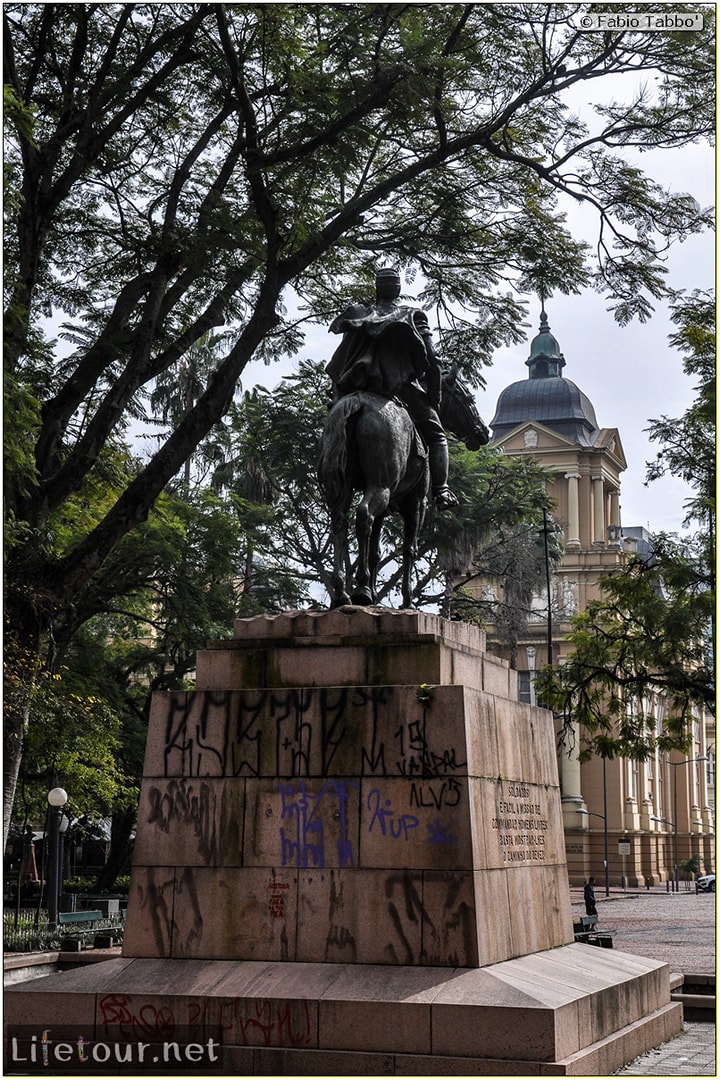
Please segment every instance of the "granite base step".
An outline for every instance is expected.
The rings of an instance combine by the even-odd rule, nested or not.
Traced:
[[[64,1043],[71,1058],[82,1039],[83,1053],[118,1074],[157,1075],[159,1063],[177,1073],[269,1075],[606,1075],[682,1030],[682,1006],[671,1002],[667,965],[641,957],[575,944],[477,969],[130,958],[118,958],[86,968],[67,971],[8,988],[5,995],[6,1075],[37,1071],[51,1076],[57,1046]],[[42,1038],[50,1066],[40,1061]]]

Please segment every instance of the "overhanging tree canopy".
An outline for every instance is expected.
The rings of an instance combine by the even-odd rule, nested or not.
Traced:
[[[619,318],[644,317],[664,286],[657,252],[667,241],[702,227],[703,217],[692,197],[665,193],[622,156],[623,146],[679,147],[714,128],[712,34],[583,34],[579,7],[561,5],[97,5],[11,4],[5,6],[5,71],[10,93],[7,166],[12,194],[6,252],[7,360],[25,418],[34,413],[26,444],[11,465],[8,489],[13,520],[28,525],[13,538],[36,549],[45,609],[73,600],[75,625],[92,609],[92,583],[118,539],[145,517],[158,494],[227,407],[237,379],[252,356],[273,355],[298,343],[281,301],[291,285],[316,317],[327,318],[349,278],[363,280],[380,255],[422,268],[427,303],[462,303],[480,314],[477,329],[456,335],[466,370],[479,367],[493,346],[517,333],[518,307],[499,287],[511,277],[525,288],[573,289],[593,279],[613,297]],[[36,538],[52,528],[53,516],[99,465],[107,441],[130,419],[144,389],[215,325],[233,325],[236,338],[195,403],[95,526],[60,558],[42,553]],[[556,200],[562,192],[595,205],[602,229],[595,263],[567,233]],[[564,104],[567,91],[623,76],[626,93],[598,109],[598,123],[590,133]],[[68,357],[40,339],[41,317],[63,311],[83,339]]]

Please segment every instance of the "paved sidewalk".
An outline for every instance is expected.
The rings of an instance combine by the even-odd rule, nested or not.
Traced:
[[[620,1070],[614,1075],[625,1076],[716,1076],[716,1025],[712,1023],[698,1022],[685,1022],[683,1032],[674,1039],[648,1052]]]
[[[715,935],[716,908],[714,895],[684,891],[682,882],[679,893],[668,892],[664,885],[647,890],[611,887],[609,896],[605,897],[604,884],[596,882],[599,928],[615,929],[614,944],[615,949],[668,963],[671,972],[686,975],[716,973]],[[675,1038],[643,1055],[617,1072],[618,1076],[717,1076],[716,1057],[716,1023],[690,1021],[684,1023],[684,1031]],[[581,888],[572,886],[571,902],[574,915],[585,914]]]
[[[682,882],[680,893],[667,892],[665,888],[623,890],[611,885],[609,898],[605,896],[603,883],[595,884],[600,929],[614,929],[614,948],[665,962],[672,973],[691,974],[713,974],[716,969],[715,944],[716,907],[714,894],[684,891]],[[570,890],[573,915],[585,914],[581,887],[573,886]]]

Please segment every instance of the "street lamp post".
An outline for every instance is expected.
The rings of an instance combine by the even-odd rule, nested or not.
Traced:
[[[608,839],[607,804],[606,760],[603,756],[602,761],[603,793],[603,814],[596,814],[583,809],[578,810],[577,813],[600,817],[604,822],[604,855],[605,877],[605,895],[609,897],[609,872]]]
[[[676,827],[674,822],[657,816],[651,816],[649,821],[652,821],[668,825],[675,830]]]
[[[575,811],[579,814],[589,816],[596,816],[602,819],[604,823],[604,850],[605,856],[604,860],[605,868],[605,895],[609,897],[609,873],[608,850],[608,834],[607,819],[605,815],[599,814],[582,809]]]
[[[68,797],[64,789],[55,786],[48,794],[48,802],[50,806],[49,823],[48,884],[48,921],[50,930],[55,930],[57,926],[59,891],[61,872],[61,867],[59,863],[60,853],[60,825],[64,807]]]
[[[64,890],[65,862],[65,845],[66,835],[70,824],[70,820],[67,814],[63,811],[60,818],[58,840],[59,840],[58,861],[58,892],[59,910],[62,904],[62,898]]]
[[[673,778],[674,820],[674,879],[673,891],[679,892],[679,866],[678,843],[678,803],[677,780],[677,767],[686,764],[704,761],[708,760],[707,756],[703,755],[689,759],[684,759],[678,762],[673,762],[668,759],[668,764],[674,768]]]

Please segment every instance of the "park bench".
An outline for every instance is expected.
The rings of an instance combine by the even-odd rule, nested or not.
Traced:
[[[121,908],[117,913],[120,919],[120,923],[112,922],[111,925],[105,927],[97,933],[93,943],[93,948],[109,948],[116,944],[122,943],[127,912],[127,908]]]
[[[63,936],[61,946],[63,951],[80,951],[88,938],[93,938],[93,946],[100,937],[104,946],[108,938],[121,937],[122,927],[113,928],[100,927],[96,924],[106,921],[103,910],[97,910],[84,910],[72,912],[62,912],[58,914],[58,925],[64,927],[72,927],[71,931]]]
[[[582,916],[574,922],[574,940],[591,945],[607,948],[613,948],[613,937],[616,931],[608,929],[597,930],[598,915],[593,916]]]

